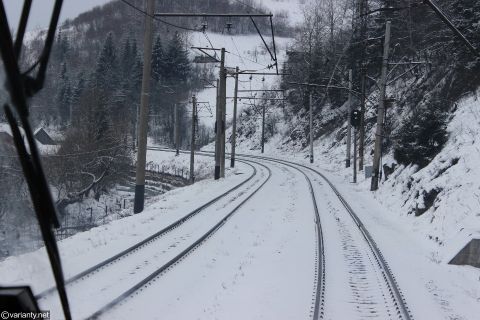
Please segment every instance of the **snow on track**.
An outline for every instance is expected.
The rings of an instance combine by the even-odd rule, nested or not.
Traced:
[[[83,318],[93,313],[130,288],[173,258],[186,248],[225,216],[225,212],[237,204],[247,196],[254,187],[262,182],[266,173],[260,167],[258,177],[236,191],[203,210],[179,226],[142,247],[91,274],[74,282],[67,288],[72,307],[72,311],[78,318]],[[57,315],[56,311],[60,312],[57,295],[49,295],[40,301],[42,305],[47,306]]]
[[[409,320],[411,316],[402,294],[391,271],[370,235],[356,215],[331,183],[321,174],[304,166],[286,161],[281,161],[266,157],[252,156],[247,158],[262,159],[299,168],[302,172],[314,174],[315,188],[320,195],[322,200],[319,208],[322,213],[320,221],[324,230],[325,244],[326,278],[325,317],[321,313],[319,319],[402,319]]]
[[[272,179],[248,202],[200,249],[194,252],[163,277],[124,304],[113,310],[104,318],[127,319],[133,318],[166,319],[311,319],[311,305],[314,298],[315,269],[315,219],[312,201],[307,184],[301,173],[286,167],[265,163],[272,171]]]

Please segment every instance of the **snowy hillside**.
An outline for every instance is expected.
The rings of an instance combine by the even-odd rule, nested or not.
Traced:
[[[254,34],[250,35],[232,35],[213,33],[208,33],[207,36],[215,48],[225,47],[227,51],[225,66],[233,69],[238,66],[240,70],[247,70],[270,73],[275,73],[276,69],[268,66],[273,63],[270,56],[261,39],[258,35]],[[254,76],[244,75],[239,77],[239,90],[264,89],[278,88],[278,81],[281,76]],[[198,101],[203,102],[209,102],[210,109],[204,107],[200,114],[200,119],[203,123],[213,126],[215,121],[216,88],[211,88],[198,92]],[[282,72],[281,68],[286,56],[286,50],[293,39],[285,38],[275,38],[277,51],[277,57],[279,61],[279,71]],[[202,33],[195,33],[191,35],[190,40],[193,46],[210,47],[210,43]],[[234,93],[234,79],[229,77],[227,81],[227,97],[233,97]],[[233,108],[233,99],[229,98],[227,101],[227,122],[231,121]],[[240,92],[238,97],[250,97],[255,96],[260,97],[262,93],[256,92]],[[239,112],[246,105],[251,104],[252,100],[244,99],[238,102]],[[264,35],[265,39],[272,49],[271,37]],[[214,73],[218,74],[218,66],[210,65]],[[198,51],[192,51],[191,56],[201,55]]]

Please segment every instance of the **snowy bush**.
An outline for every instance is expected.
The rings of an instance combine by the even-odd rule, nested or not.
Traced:
[[[406,165],[415,164],[422,168],[426,166],[442,149],[447,140],[448,136],[446,130],[447,126],[448,114],[440,109],[437,104],[423,110],[419,110],[406,119],[401,128],[394,137],[394,158],[398,163]]]

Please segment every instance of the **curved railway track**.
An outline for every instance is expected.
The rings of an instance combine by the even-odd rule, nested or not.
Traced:
[[[312,305],[311,315],[313,319],[322,319],[324,315],[325,293],[325,270],[324,247],[323,235],[322,230],[317,202],[312,182],[306,173],[296,167],[292,164],[280,163],[295,170],[296,170],[302,174],[307,182],[313,203],[315,218],[315,228],[317,236],[316,241],[316,249],[315,258],[316,266],[315,275],[316,279],[314,284],[315,288],[314,297]],[[163,148],[148,147],[151,150],[170,152],[175,152],[175,150]],[[196,154],[208,156],[212,156],[212,152],[196,152]],[[261,160],[266,160],[260,157],[252,157],[253,158],[257,158]],[[179,151],[182,153],[190,153],[186,151]],[[247,158],[251,157],[242,155]]]
[[[68,278],[65,282],[67,286],[100,270],[116,262],[132,253],[137,251],[153,243],[169,232],[177,228],[198,214],[232,193],[253,179],[257,173],[256,168],[243,160],[243,163],[251,167],[253,170],[252,174],[246,179],[235,186],[187,214],[154,234],[107,259],[95,265],[72,277]],[[56,287],[52,287],[36,295],[36,299],[39,300],[44,298],[50,294],[56,292]]]
[[[96,319],[103,315],[117,305],[123,302],[137,292],[142,290],[147,287],[159,277],[172,268],[207,241],[211,237],[248,201],[268,182],[271,176],[271,172],[269,168],[262,164],[248,159],[249,162],[254,163],[266,169],[268,173],[268,177],[246,197],[225,215],[206,232],[200,237],[168,261],[159,267],[152,273],[131,287],[89,316],[86,319]]]
[[[318,230],[317,245],[318,250],[317,255],[320,255],[320,260],[316,272],[317,278],[315,283],[317,290],[315,297],[313,319],[324,319],[325,293],[325,262],[320,218],[311,179],[307,175],[304,170],[311,172],[318,176],[327,183],[346,211],[360,232],[370,252],[376,266],[381,275],[377,280],[386,286],[391,303],[395,311],[395,315],[389,315],[390,317],[395,316],[399,319],[406,320],[411,320],[413,319],[400,288],[387,262],[375,241],[361,221],[358,216],[331,181],[327,177],[317,170],[305,165],[285,160],[277,159],[269,157],[244,154],[237,154],[237,157],[245,159],[256,159],[284,165],[300,171],[305,177],[308,183],[314,204],[316,217],[316,222]],[[171,152],[171,150],[162,148],[152,148],[153,150],[166,151]],[[199,155],[211,155],[213,152],[198,152]]]
[[[293,167],[299,167],[305,170],[312,172],[325,181],[335,194],[361,233],[372,255],[377,266],[388,289],[388,293],[396,312],[396,316],[400,319],[407,320],[412,320],[412,316],[397,282],[386,260],[378,247],[378,246],[358,216],[331,181],[327,177],[317,170],[305,165],[293,162],[267,157],[240,154],[237,156],[247,159],[256,159],[278,163]],[[315,319],[323,319],[322,309],[320,308]],[[323,294],[317,294],[317,297],[320,297],[322,303],[324,303],[324,299]],[[325,288],[320,287],[320,290],[325,290]]]
[[[384,296],[386,309],[394,309],[393,315],[388,311],[388,316],[404,320],[411,320],[412,317],[402,293],[388,264],[374,240],[355,212],[337,189],[326,176],[314,168],[301,164],[284,160],[261,156],[238,154],[239,160],[253,168],[253,172],[247,179],[171,224],[153,235],[108,259],[67,280],[67,284],[81,280],[131,254],[153,243],[163,236],[191,219],[200,212],[237,190],[255,177],[258,171],[252,164],[262,167],[268,171],[268,177],[246,197],[198,238],[153,272],[93,313],[86,319],[97,319],[104,314],[136,293],[144,289],[202,245],[212,236],[249,200],[265,185],[272,175],[271,170],[263,164],[252,159],[270,162],[289,167],[301,173],[307,182],[315,213],[316,241],[315,261],[316,265],[314,285],[314,291],[311,310],[311,319],[325,319],[326,291],[326,274],[324,242],[322,228],[315,189],[311,178],[306,172],[313,173],[327,183],[329,187],[338,199],[360,233],[369,251],[368,257],[362,257],[360,251],[348,249],[360,260],[370,261],[370,265],[376,267],[377,280],[381,287],[387,289]],[[49,289],[36,296],[42,298],[54,292],[56,289]],[[353,268],[349,272],[355,273],[359,266],[355,263],[346,263]],[[349,230],[342,224],[338,231],[348,234]],[[172,152],[170,149],[156,148],[149,148],[153,150]],[[212,156],[212,152],[198,152],[199,155]],[[376,277],[371,277],[367,280],[360,274],[362,281],[371,281]],[[257,184],[253,184],[239,195],[244,194]],[[376,306],[369,306],[371,310]],[[346,237],[350,242],[352,238]],[[374,316],[376,311],[372,311]]]

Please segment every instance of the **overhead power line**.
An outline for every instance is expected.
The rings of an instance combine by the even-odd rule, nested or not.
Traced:
[[[120,1],[146,16],[156,21],[158,21],[172,27],[185,30],[188,31],[201,32],[201,29],[197,29],[178,25],[169,22],[159,18],[154,15],[150,15],[145,11],[144,10],[139,8],[128,1],[126,0],[120,0]]]

